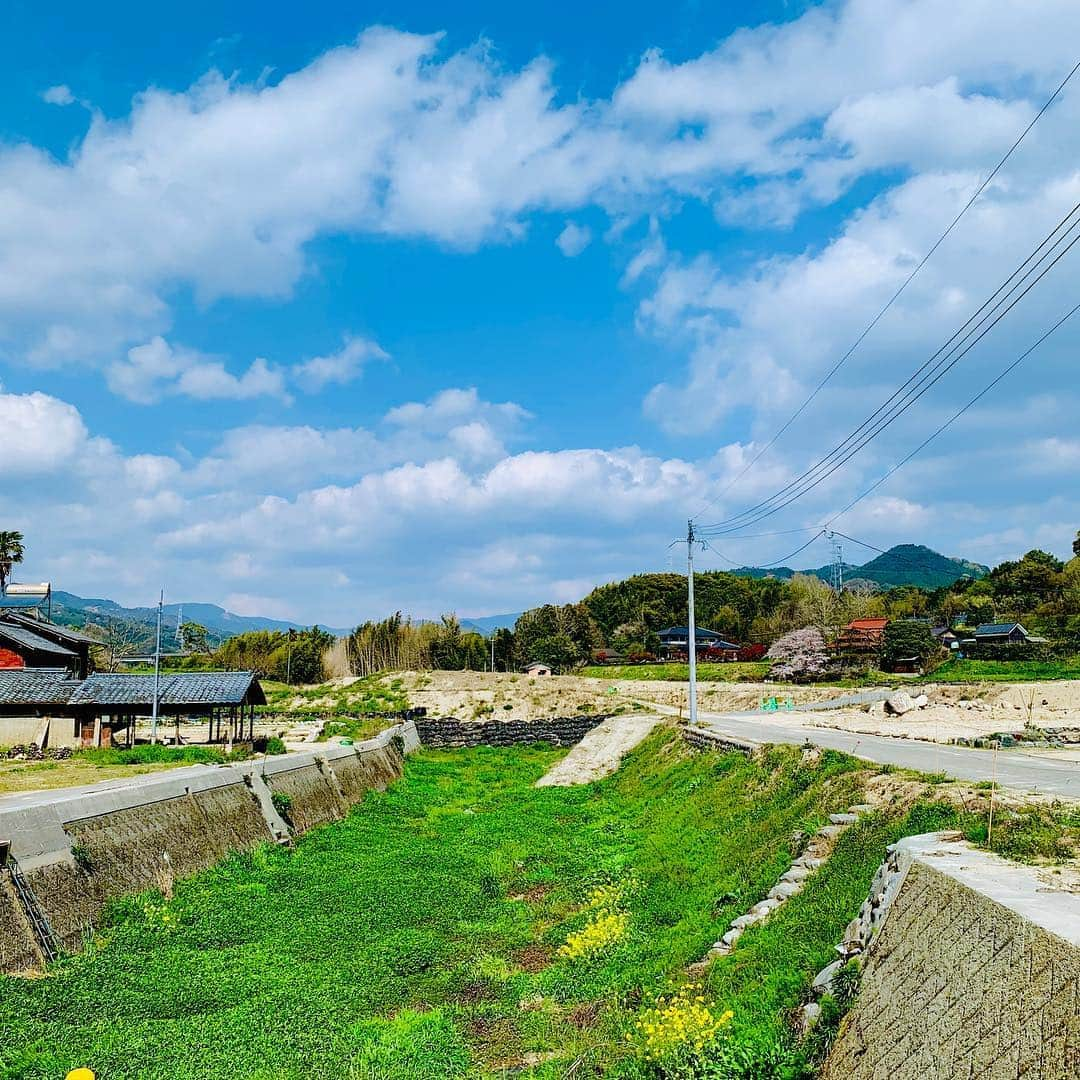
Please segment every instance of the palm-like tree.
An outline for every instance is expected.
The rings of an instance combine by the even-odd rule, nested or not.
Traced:
[[[16,531],[0,531],[0,596],[5,592],[14,565],[22,562],[24,556],[23,533]]]

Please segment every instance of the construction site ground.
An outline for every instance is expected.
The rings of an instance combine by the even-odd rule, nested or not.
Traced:
[[[887,714],[883,703],[802,713],[804,723],[862,733],[948,742],[1006,732],[1080,729],[1080,680],[1033,683],[991,683],[958,685],[904,684],[908,695],[927,694],[928,705],[899,717]],[[686,712],[688,691],[686,682],[651,681],[450,671],[396,674],[411,705],[427,707],[429,715],[476,719],[534,719],[591,712],[602,713],[640,711],[659,705]],[[762,713],[761,721],[782,724],[790,708],[837,699],[849,693],[834,687],[798,686],[769,683],[712,683],[699,685],[699,708],[713,712],[738,712],[760,709],[763,703],[777,698],[778,711]]]

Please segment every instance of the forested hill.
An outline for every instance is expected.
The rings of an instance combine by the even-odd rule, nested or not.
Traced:
[[[860,565],[845,564],[844,575],[847,580],[857,579],[869,581],[887,588],[908,585],[930,589],[944,587],[964,577],[976,579],[986,576],[990,571],[987,566],[961,559],[944,556],[923,545],[896,545],[867,563]],[[828,581],[831,575],[831,565],[818,568],[798,571],[787,567],[765,569],[745,566],[730,572],[736,576],[754,578],[772,577],[787,580],[799,572]]]
[[[301,624],[255,616],[241,616],[214,604],[188,602],[181,604],[165,604],[164,609],[163,628],[166,638],[170,641],[179,616],[186,622],[199,623],[209,631],[211,641],[219,641],[236,634],[253,630],[286,630],[292,628],[302,629]],[[84,598],[56,589],[52,599],[52,617],[59,623],[79,627],[88,623],[100,625],[117,620],[152,628],[156,621],[156,607],[125,607],[111,600],[102,598]],[[330,630],[336,634],[346,634],[348,630]]]

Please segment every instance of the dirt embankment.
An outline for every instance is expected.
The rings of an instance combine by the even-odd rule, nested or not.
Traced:
[[[400,673],[410,705],[426,707],[431,716],[454,716],[460,719],[537,719],[578,714],[640,711],[652,703],[678,711],[687,709],[687,685],[683,682],[640,680],[612,680],[566,676],[532,677],[521,674],[470,672]],[[1033,727],[1050,731],[1080,727],[1080,680],[1039,683],[904,686],[913,695],[927,693],[929,705],[900,717],[887,716],[881,703],[867,707],[800,713],[801,722],[861,732],[945,741]],[[699,707],[708,713],[759,709],[763,699],[774,697],[794,705],[827,701],[853,692],[833,687],[786,687],[765,683],[699,684]],[[783,723],[792,714],[782,711],[762,714]]]

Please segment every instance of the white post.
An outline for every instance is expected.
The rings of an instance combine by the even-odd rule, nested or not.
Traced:
[[[495,674],[495,630],[492,631],[490,645],[491,643],[491,672]]]
[[[697,721],[696,651],[696,628],[694,598],[694,578],[693,555],[694,532],[692,519],[688,523],[687,546],[688,578],[688,641],[689,673],[689,720],[691,725],[696,725]]]
[[[152,706],[151,743],[156,745],[159,708],[160,674],[161,631],[164,591],[162,587],[159,597],[159,601],[156,624],[156,637],[153,699]]]

